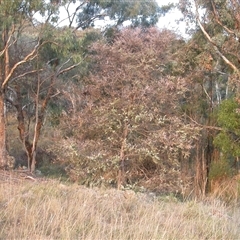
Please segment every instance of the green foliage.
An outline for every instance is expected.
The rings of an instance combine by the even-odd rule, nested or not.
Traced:
[[[94,19],[99,18],[97,19],[102,19],[108,16],[112,20],[114,20],[116,25],[120,25],[127,21],[131,21],[132,26],[141,26],[148,27],[153,25],[157,23],[159,17],[161,12],[156,1],[155,0],[145,1],[129,1],[125,0],[123,1],[103,0],[105,1],[99,0],[92,0],[82,5],[81,11],[78,15],[78,26],[84,29],[94,25]],[[169,10],[171,6],[166,7],[161,11],[164,13]]]
[[[57,20],[58,8],[50,3],[42,0],[24,0],[26,1],[20,0],[4,0],[0,2],[0,17],[1,23],[0,30],[4,28],[9,29],[11,29],[12,25],[14,24],[19,27],[25,21],[29,21],[29,22],[33,21],[34,15],[37,13],[41,15],[42,16],[51,16],[50,20],[48,21],[53,23],[53,22]]]
[[[218,121],[219,125],[225,129],[225,130],[234,131],[234,132],[240,130],[240,120],[238,110],[238,104],[236,100],[234,99],[231,99],[223,101],[220,107],[218,114]],[[240,135],[240,132],[239,133]]]
[[[80,47],[80,44],[79,39],[77,39],[70,29],[57,29],[50,25],[44,30],[44,31],[42,35],[42,41],[44,44],[41,48],[41,52],[40,52],[42,60],[46,62],[50,61],[57,58],[58,59],[64,61],[64,59],[68,58],[71,56],[74,61],[76,62],[80,60],[79,58],[80,54],[77,54]]]
[[[54,178],[63,180],[67,180],[68,178],[68,177],[64,168],[64,164],[63,166],[58,163],[45,162],[38,168],[44,176],[46,176],[50,178]]]
[[[240,156],[240,147],[239,143],[240,135],[240,119],[239,115],[238,104],[235,99],[230,99],[222,102],[222,103],[219,110],[217,119],[219,124],[223,129],[216,137],[214,140],[214,144],[221,149],[222,152],[227,155],[233,156],[235,157]]]
[[[58,64],[63,63],[69,59],[71,59],[71,63],[77,63],[81,65],[78,71],[84,71],[86,72],[85,68],[86,68],[89,61],[85,57],[88,51],[89,46],[94,42],[101,38],[100,32],[96,30],[92,29],[81,32],[75,33],[69,28],[61,28],[57,29],[50,25],[45,29],[42,35],[43,46],[41,47],[40,52],[41,61],[47,63],[53,67],[55,62],[54,60],[58,60]]]
[[[81,39],[81,53],[85,54],[84,55],[88,53],[90,46],[95,42],[96,42],[102,38],[102,36],[100,32],[96,30],[92,29],[87,30],[89,31],[84,31],[83,35]]]
[[[63,109],[61,105],[61,100],[60,103],[54,102],[50,102],[48,109],[49,109],[48,118],[49,124],[54,127],[58,126],[60,124],[60,120],[62,112]]]
[[[239,13],[240,5],[238,1],[216,0],[212,1],[204,0],[199,0],[193,1],[187,0],[183,0],[179,2],[179,7],[184,15],[184,21],[195,24],[189,25],[189,29],[193,26],[194,30],[191,38],[186,45],[185,50],[181,56],[185,57],[186,61],[180,60],[185,70],[184,74],[190,78],[190,85],[194,80],[192,96],[192,101],[189,101],[186,107],[186,112],[189,116],[200,124],[208,126],[207,133],[202,135],[202,142],[207,142],[208,146],[214,146],[210,152],[206,151],[206,163],[212,162],[208,167],[210,180],[212,179],[228,177],[231,172],[235,172],[236,162],[233,165],[232,161],[237,160],[240,155],[239,139],[240,135],[240,127],[238,103],[235,99],[228,99],[239,93],[239,48],[240,46],[238,37],[239,35],[239,22],[237,21]],[[207,177],[208,171],[203,170],[205,174]]]
[[[226,158],[222,158],[217,161],[215,161],[210,164],[209,179],[210,183],[213,180],[217,180],[227,178],[231,176],[232,176],[233,172],[232,171],[231,165],[228,159]]]

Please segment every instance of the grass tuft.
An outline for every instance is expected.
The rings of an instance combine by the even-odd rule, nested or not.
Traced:
[[[101,239],[136,239],[140,240],[151,239],[237,239],[240,235],[240,210],[236,207],[230,207],[220,201],[212,200],[207,202],[189,201],[184,202],[176,201],[176,199],[159,197],[151,194],[135,193],[131,190],[125,191],[120,191],[112,189],[90,189],[74,184],[70,185],[66,185],[57,181],[52,181],[48,182],[36,182],[16,184],[12,183],[0,183],[0,233],[1,239],[84,239],[88,240]]]

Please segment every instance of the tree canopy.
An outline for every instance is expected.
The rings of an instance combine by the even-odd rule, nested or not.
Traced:
[[[101,0],[81,1],[71,0],[69,1],[63,1],[64,7],[67,13],[70,27],[74,25],[76,20],[76,29],[84,29],[94,25],[95,21],[107,18],[111,21],[110,25],[115,25],[119,26],[126,22],[130,22],[133,27],[141,26],[146,27],[152,26],[156,24],[160,16],[168,11],[172,7],[171,3],[167,6],[160,8],[155,0],[145,1],[129,1],[125,0],[121,1],[107,0]],[[70,10],[74,8],[74,12]]]

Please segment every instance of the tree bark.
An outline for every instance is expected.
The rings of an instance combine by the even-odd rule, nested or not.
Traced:
[[[4,81],[4,77],[9,74],[9,50],[7,47],[9,43],[8,29],[7,31],[7,29],[2,32],[2,40],[4,45],[6,49],[3,52],[3,56],[0,56],[1,57],[0,64],[0,82],[1,86],[0,93],[0,168],[4,168],[4,169],[8,167],[8,158],[6,140],[6,119],[5,98],[5,87],[2,85]]]
[[[4,92],[2,91],[0,91],[0,168],[6,168],[7,166],[7,158],[6,141],[6,130],[5,115]]]
[[[207,179],[206,162],[204,149],[202,143],[203,142],[198,142],[196,148],[195,170],[194,184],[195,186],[194,188],[195,192],[195,196],[196,196],[199,198],[205,197],[206,193]]]

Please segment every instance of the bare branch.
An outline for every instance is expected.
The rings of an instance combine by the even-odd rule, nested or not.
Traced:
[[[197,21],[200,28],[204,35],[207,39],[213,46],[216,51],[227,65],[229,65],[235,72],[239,72],[238,68],[224,55],[222,53],[219,49],[219,47],[217,45],[212,39],[209,35],[205,30],[200,20],[198,10],[197,3],[195,3],[196,7],[196,11]]]
[[[66,6],[68,7],[65,7],[65,9],[67,13],[68,17],[65,19],[63,20],[69,19],[69,28],[71,28],[74,20],[78,11],[87,1],[83,1],[75,10],[72,14],[69,13],[69,9],[70,3]]]
[[[60,72],[60,71],[66,64],[70,62],[71,58],[68,59],[59,67],[58,72]]]
[[[56,76],[58,76],[65,73],[66,72],[67,72],[73,69],[81,64],[80,62],[76,64],[72,65],[71,66],[64,69],[62,69],[69,61],[70,63],[71,58],[70,58],[62,64],[59,68],[57,72]]]
[[[198,126],[203,128],[208,129],[214,130],[223,131],[224,129],[220,127],[211,126],[205,125],[203,125],[199,123],[192,118],[190,116],[186,115],[192,122]]]
[[[40,70],[35,70],[29,71],[15,77],[16,78],[11,79],[11,83],[12,82],[20,78],[24,77],[29,74],[33,74],[34,73],[43,71],[45,69],[38,69]]]
[[[217,13],[215,5],[213,1],[214,0],[211,0],[211,4],[213,8],[214,17],[216,21],[224,30],[230,34],[235,35],[233,36],[237,36],[235,32],[226,27],[220,20]]]
[[[35,59],[34,58],[38,55],[36,54],[38,50],[40,45],[41,45],[39,40],[38,43],[30,53],[22,60],[16,63],[12,68],[2,84],[1,88],[3,89],[5,88],[7,84],[14,72],[17,68],[17,67],[21,65],[29,60]]]
[[[13,35],[13,34],[15,30],[15,26],[13,26],[7,41],[5,45],[5,47],[0,53],[0,57],[3,56],[3,55],[7,49],[8,48],[10,47],[10,44],[9,44]]]
[[[58,76],[62,74],[71,70],[80,65],[80,63],[73,65],[67,68],[60,71],[57,75]]]
[[[49,98],[53,98],[61,93],[58,88],[57,91],[54,95],[53,95]]]
[[[99,14],[95,16],[86,20],[83,22],[78,24],[78,25],[75,29],[75,31],[82,27],[85,23],[90,23],[96,19],[98,19],[98,18],[106,16],[106,14]]]

